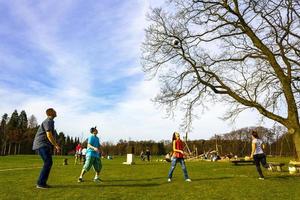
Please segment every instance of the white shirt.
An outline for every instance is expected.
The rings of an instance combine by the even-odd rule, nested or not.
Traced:
[[[256,148],[254,154],[254,155],[259,154],[263,154],[264,153],[262,149],[262,142],[263,144],[262,140],[258,139],[253,139],[252,142],[252,144],[256,144]]]
[[[86,153],[87,149],[85,148],[83,148],[81,153],[83,154],[81,155],[86,155]]]

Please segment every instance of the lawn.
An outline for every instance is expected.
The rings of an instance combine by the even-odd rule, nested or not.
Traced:
[[[82,165],[74,165],[73,161],[73,157],[68,157],[69,161],[69,165],[62,165],[64,157],[58,156],[54,157],[54,164],[48,182],[53,187],[46,190],[35,189],[35,184],[42,164],[41,159],[37,156],[6,156],[0,158],[0,200],[29,199],[39,199],[43,200],[54,199],[141,199],[161,200],[166,199],[233,199],[300,199],[300,175],[289,175],[288,172],[271,172],[264,170],[266,180],[258,180],[258,176],[254,165],[235,166],[230,163],[198,161],[199,162],[187,162],[187,168],[192,182],[184,182],[183,175],[179,165],[175,170],[174,177],[171,183],[167,183],[167,174],[171,163],[151,161],[153,162],[144,162],[137,160],[136,165],[128,166],[122,164],[126,157],[116,157],[112,160],[102,159],[103,166],[101,177],[103,182],[97,183],[93,182],[94,172],[91,171],[84,176],[85,182],[81,183],[77,183],[77,179],[81,170]],[[268,161],[280,161],[288,164],[289,158],[269,158]],[[287,165],[283,168],[287,171]]]

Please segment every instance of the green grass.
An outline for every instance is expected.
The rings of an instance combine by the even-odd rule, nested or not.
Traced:
[[[263,171],[266,177],[265,181],[257,180],[258,176],[254,165],[235,166],[230,163],[201,161],[197,162],[187,162],[187,167],[192,183],[184,182],[180,165],[178,165],[174,173],[174,177],[171,183],[167,183],[167,174],[171,163],[157,162],[144,162],[137,160],[136,165],[128,166],[122,164],[126,157],[117,157],[112,160],[102,159],[103,167],[101,174],[102,183],[94,183],[92,180],[95,174],[92,170],[86,174],[84,183],[77,183],[77,179],[81,170],[82,165],[73,165],[73,157],[69,157],[69,165],[65,166],[62,165],[64,157],[54,157],[54,164],[48,182],[53,188],[45,190],[39,190],[35,188],[36,180],[39,174],[40,169],[36,168],[42,165],[41,159],[37,156],[6,156],[0,158],[0,200],[27,199],[39,199],[43,200],[50,199],[137,199],[149,199],[153,200],[158,199],[187,199],[191,200],[196,199],[283,199],[300,199],[300,175],[289,175],[288,172],[270,172],[266,170]],[[288,163],[289,159],[285,158],[269,158],[268,161],[278,161]],[[30,169],[3,171],[5,169],[15,169],[17,168],[32,168]],[[287,164],[284,169],[287,170]]]

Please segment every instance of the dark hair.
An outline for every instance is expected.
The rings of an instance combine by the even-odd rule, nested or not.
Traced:
[[[256,131],[252,131],[252,136],[257,139],[259,139],[258,133]]]
[[[97,131],[96,127],[97,126],[93,127],[90,129],[90,133],[93,133],[96,129]]]
[[[176,133],[178,132],[174,132],[172,138],[172,143],[175,139],[176,141]]]
[[[47,116],[50,116],[55,117],[56,115],[56,111],[52,108],[48,108],[46,111]]]

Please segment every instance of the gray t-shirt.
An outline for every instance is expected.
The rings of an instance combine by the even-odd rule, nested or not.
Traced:
[[[54,123],[53,119],[49,118],[48,118],[44,120],[38,129],[37,133],[36,134],[33,142],[33,146],[32,149],[35,150],[45,146],[54,147],[48,139],[46,133],[48,131],[52,133],[52,134],[56,133],[54,131]]]
[[[255,155],[259,154],[263,154],[264,153],[262,149],[262,144],[263,144],[262,140],[258,139],[253,139],[252,143],[256,144],[256,148],[254,154]]]

